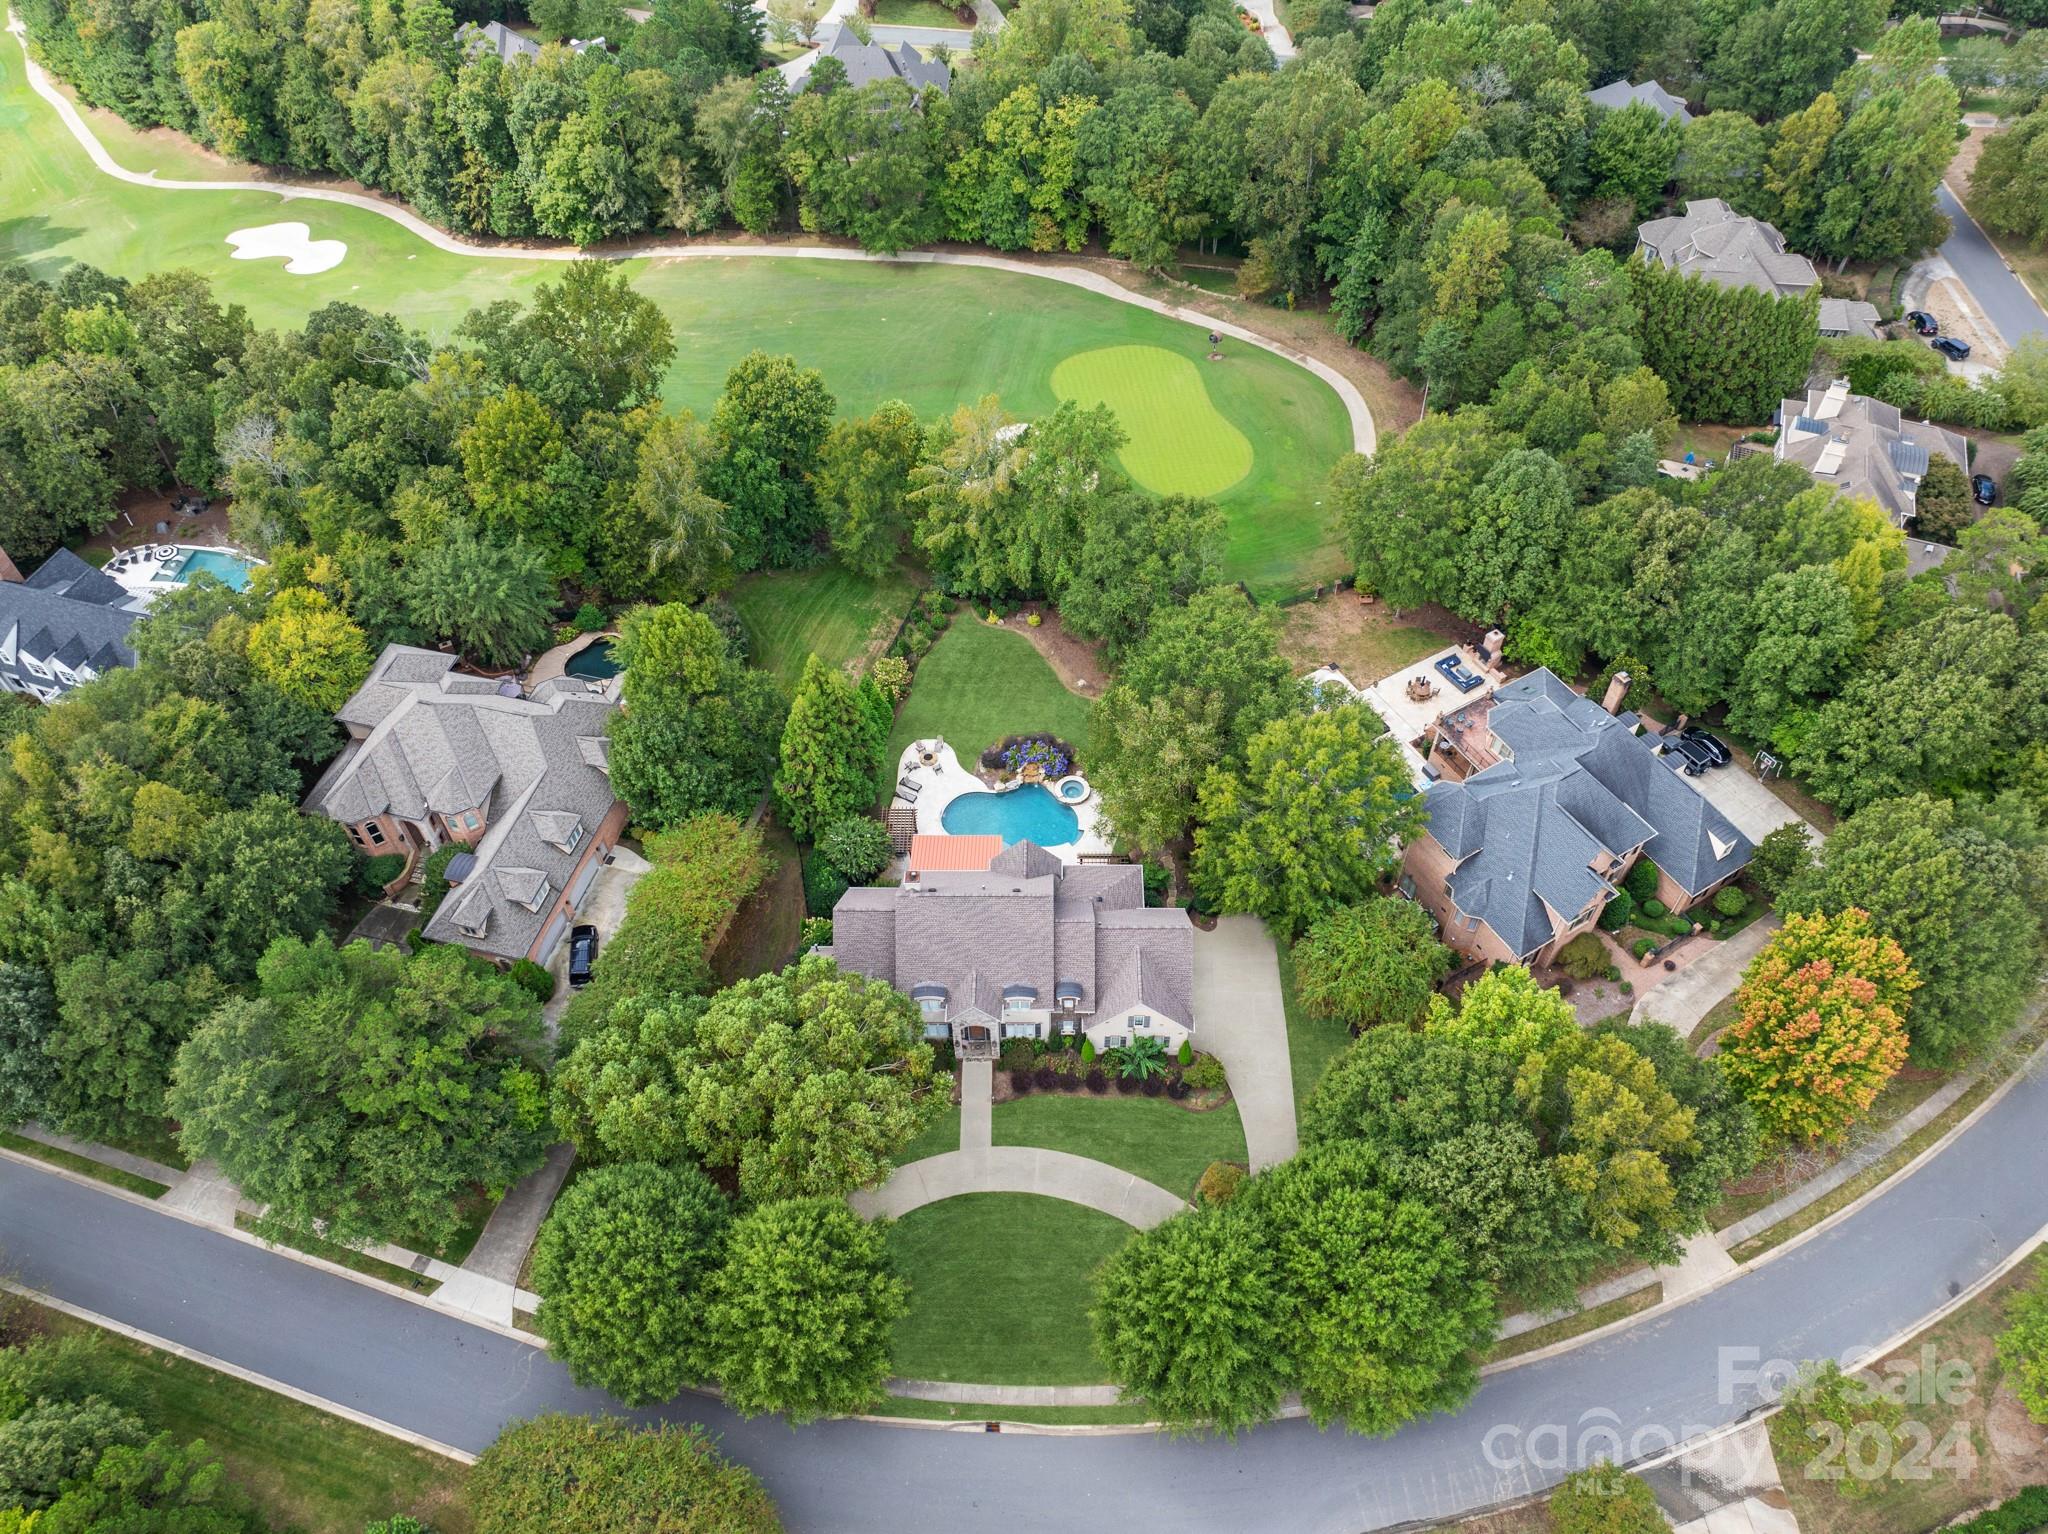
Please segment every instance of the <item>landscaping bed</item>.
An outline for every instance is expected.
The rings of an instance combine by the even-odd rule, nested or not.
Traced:
[[[1026,1194],[968,1194],[915,1209],[891,1226],[888,1239],[897,1270],[910,1284],[910,1309],[896,1327],[892,1368],[903,1377],[986,1383],[1077,1384],[1101,1382],[1106,1373],[1094,1355],[1087,1311],[1093,1299],[1092,1273],[1130,1238],[1132,1228],[1110,1215],[1052,1198]]]

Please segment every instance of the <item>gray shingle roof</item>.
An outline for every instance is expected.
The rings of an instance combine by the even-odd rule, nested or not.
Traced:
[[[1876,340],[1881,316],[1876,306],[1867,302],[1823,297],[1819,303],[1818,330],[1823,336],[1854,336]]]
[[[793,92],[801,90],[819,58],[836,58],[844,68],[848,85],[857,88],[883,80],[902,79],[914,92],[928,86],[945,95],[950,89],[950,69],[943,63],[923,59],[907,41],[892,48],[876,42],[863,42],[842,24],[819,49],[778,67]]]
[[[1024,841],[1005,849],[986,872],[935,870],[900,888],[848,889],[834,909],[834,943],[826,953],[844,967],[911,991],[932,986],[944,990],[948,1021],[973,1013],[1000,1017],[1004,992],[1025,986],[1042,1010],[1051,1008],[1057,994],[1073,990],[1081,1015],[1109,1015],[1140,1007],[1192,1027],[1192,927],[1184,910],[1145,908],[1142,870],[1135,865],[1064,865],[1046,850]]]
[[[1689,124],[1693,119],[1683,100],[1669,92],[1655,79],[1633,85],[1622,79],[1584,93],[1592,105],[1612,110],[1620,110],[1637,103],[1649,106],[1667,120],[1675,118],[1683,126]]]
[[[501,695],[495,681],[454,674],[452,656],[394,645],[383,652],[365,683],[337,715],[359,735],[324,774],[307,800],[306,809],[349,823],[387,814],[411,821],[483,808],[486,826],[472,874],[426,925],[429,939],[461,942],[502,957],[523,957],[539,934],[544,914],[526,909],[540,884],[560,892],[587,849],[561,850],[571,826],[595,829],[616,801],[607,774],[589,760],[583,741],[600,737],[617,704],[606,694],[573,687],[537,689],[533,697]],[[464,938],[455,930],[483,912],[488,916],[485,939]]]
[[[1672,269],[1731,287],[1750,287],[1784,296],[1798,296],[1816,285],[1819,277],[1810,260],[1788,251],[1780,232],[1770,223],[1737,214],[1720,199],[1689,200],[1683,215],[1646,221],[1638,229],[1638,251]]]
[[[68,550],[58,549],[24,582],[0,582],[0,674],[42,687],[64,686],[60,677],[35,675],[20,659],[22,649],[45,661],[56,660],[75,671],[87,665],[97,674],[135,664],[128,642],[129,631],[140,615],[140,606],[118,583]]]
[[[1915,515],[1918,485],[1934,453],[1942,455],[1967,471],[1968,446],[1961,434],[1926,421],[1907,421],[1893,404],[1849,392],[1846,381],[1838,380],[1823,388],[1810,388],[1805,396],[1781,400],[1780,420],[1792,424],[1782,429],[1774,453],[1781,460],[1800,464],[1820,483],[1850,495],[1873,498],[1899,526]]]
[[[1462,782],[1440,782],[1425,792],[1429,834],[1457,864],[1448,881],[1457,910],[1483,920],[1518,957],[1530,955],[1556,937],[1559,920],[1568,921],[1612,889],[1604,874],[1611,858],[1623,858],[1639,847],[1688,892],[1696,894],[1747,863],[1751,846],[1727,819],[1655,754],[1650,742],[1633,734],[1630,720],[1611,716],[1546,670],[1539,669],[1496,690],[1489,724],[1512,756]]]

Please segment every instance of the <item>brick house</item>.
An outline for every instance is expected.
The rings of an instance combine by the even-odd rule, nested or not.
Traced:
[[[1460,781],[1435,782],[1422,797],[1430,815],[1425,830],[1405,848],[1402,888],[1436,915],[1447,941],[1487,959],[1523,964],[1546,963],[1574,936],[1595,926],[1601,909],[1639,857],[1649,856],[1658,868],[1657,898],[1673,911],[1685,911],[1710,896],[1747,864],[1753,846],[1680,772],[1677,758],[1658,753],[1653,737],[1638,735],[1635,715],[1617,711],[1624,685],[1610,688],[1608,708],[1580,694],[1544,668],[1498,687],[1483,712],[1475,709],[1458,748],[1476,769]]]
[[[546,962],[558,945],[626,824],[628,810],[609,785],[607,723],[617,708],[617,682],[557,677],[524,692],[517,683],[457,673],[454,655],[395,644],[382,651],[365,682],[336,715],[350,738],[304,802],[306,810],[338,821],[365,854],[400,853],[407,857],[407,877],[432,850],[452,842],[471,850],[472,859],[450,863],[451,888],[424,930],[427,939],[464,945],[487,958]]]

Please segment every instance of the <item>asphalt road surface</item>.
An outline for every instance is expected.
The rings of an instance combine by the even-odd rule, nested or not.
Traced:
[[[740,1420],[709,1399],[687,1396],[658,1415],[704,1423],[763,1478],[793,1530],[893,1534],[921,1531],[1307,1531],[1346,1534],[1455,1513],[1544,1486],[1585,1458],[1634,1457],[1745,1414],[1760,1398],[1752,1376],[1760,1361],[1849,1354],[1907,1330],[2048,1224],[2048,1080],[2026,1079],[1936,1160],[1828,1232],[1697,1301],[1596,1343],[1494,1376],[1460,1415],[1415,1423],[1391,1439],[1370,1440],[1293,1421],[1261,1428],[1232,1443],[1134,1435],[1070,1437],[930,1431],[843,1421],[793,1431],[776,1419]],[[68,1301],[458,1447],[481,1451],[508,1421],[548,1409],[602,1410],[606,1398],[577,1388],[543,1351],[17,1162],[0,1160],[0,1269]],[[987,1325],[1017,1324],[1018,1307],[994,1298]]]
[[[1953,234],[1939,249],[1967,287],[1975,303],[1981,308],[2011,347],[2028,335],[2048,335],[2048,315],[2011,270],[1945,183],[1937,185],[1936,199],[1939,210],[1953,221]]]

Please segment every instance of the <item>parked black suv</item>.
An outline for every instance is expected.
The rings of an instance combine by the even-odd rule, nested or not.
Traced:
[[[1952,361],[1960,361],[1968,358],[1972,350],[1967,343],[1952,337],[1943,336],[1929,342],[1930,347]]]
[[[1927,312],[1914,310],[1906,312],[1905,319],[1915,332],[1924,336],[1932,336],[1938,334],[1939,327],[1936,318]]]
[[[1997,488],[1995,483],[1991,477],[1982,473],[1972,476],[1971,485],[1974,499],[1979,505],[1987,507],[1994,505]]]
[[[581,987],[590,980],[597,949],[597,930],[593,925],[581,924],[573,927],[570,936],[570,955],[568,969],[568,982],[573,987]]]
[[[1710,759],[1710,765],[1717,767],[1728,765],[1732,760],[1732,754],[1724,743],[1703,727],[1696,725],[1687,725],[1680,733],[1681,738],[1704,751]]]
[[[1665,734],[1661,739],[1666,751],[1678,759],[1685,775],[1697,777],[1716,764],[1712,755],[1706,747],[1682,734]]]

